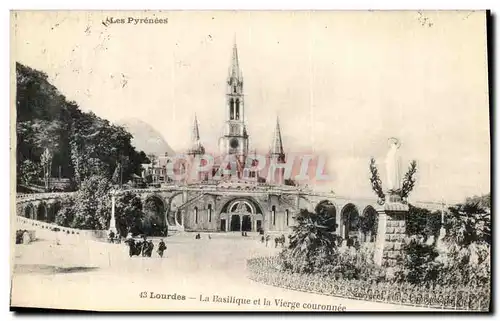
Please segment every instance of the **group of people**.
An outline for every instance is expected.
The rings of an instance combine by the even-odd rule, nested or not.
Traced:
[[[137,249],[141,248],[140,249],[140,255],[144,257],[151,257],[153,252],[154,246],[152,240],[147,240],[147,236],[143,236],[143,238],[142,242],[139,241],[137,245]],[[162,258],[166,249],[167,249],[165,242],[161,238],[160,241],[158,245],[157,252],[160,258]],[[139,256],[139,253],[136,255]]]
[[[130,257],[134,256],[151,257],[155,246],[152,240],[148,240],[146,236],[144,235],[141,240],[137,240],[133,238],[131,234],[126,237],[125,242],[129,247],[129,255]],[[162,258],[166,249],[167,249],[166,245],[163,239],[161,239],[158,245],[157,252],[160,258]],[[115,236],[115,234],[112,230],[108,235],[108,239],[112,244],[116,238],[120,238],[120,236]]]
[[[121,236],[117,233],[115,234],[111,229],[108,235],[108,241],[109,243],[113,243],[120,244],[121,242]]]
[[[280,237],[276,237],[274,241],[275,241],[275,248],[279,246],[277,245],[281,245],[283,247],[284,247],[286,240],[285,236],[283,233]],[[261,238],[261,243],[263,243],[265,242],[267,248],[268,246],[268,244],[271,238],[269,234],[265,235],[266,236],[262,235]]]

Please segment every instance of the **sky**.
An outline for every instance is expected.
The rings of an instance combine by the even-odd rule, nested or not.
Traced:
[[[455,202],[466,197],[490,192],[490,146],[485,12],[455,11],[420,12],[412,11],[363,12],[251,11],[150,12],[44,11],[40,12],[17,12],[12,18],[12,59],[45,72],[51,81],[68,99],[76,101],[83,110],[90,111],[113,122],[133,118],[146,122],[159,131],[174,150],[183,151],[189,146],[191,129],[195,112],[200,124],[201,141],[209,151],[215,149],[225,121],[225,87],[234,38],[238,47],[239,60],[244,79],[246,121],[252,149],[267,151],[270,146],[277,116],[279,117],[285,151],[289,153],[313,153],[327,157],[327,172],[333,179],[317,189],[334,190],[337,194],[353,197],[374,197],[369,182],[369,159],[376,158],[384,182],[384,159],[388,149],[387,138],[398,137],[402,144],[400,150],[404,171],[412,159],[418,163],[417,182],[411,198],[418,200]],[[168,18],[167,24],[102,24],[109,18]]]

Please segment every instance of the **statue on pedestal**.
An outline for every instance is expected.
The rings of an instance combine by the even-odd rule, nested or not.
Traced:
[[[406,203],[408,195],[412,190],[414,186],[415,180],[414,176],[416,172],[416,161],[412,161],[408,171],[402,179],[401,174],[401,160],[399,154],[399,149],[401,145],[400,141],[396,138],[393,137],[388,140],[389,144],[389,150],[386,156],[385,162],[386,168],[386,188],[382,189],[382,184],[374,158],[371,159],[370,166],[371,177],[370,179],[373,191],[376,193],[379,199],[378,201],[379,205],[384,205],[386,202],[386,195],[387,193],[389,203]]]
[[[392,137],[388,141],[390,149],[387,154],[385,162],[386,166],[387,188],[387,192],[389,195],[389,202],[396,202],[401,201],[400,190],[401,192],[401,163],[399,153],[399,149],[401,145],[400,141],[396,138]]]

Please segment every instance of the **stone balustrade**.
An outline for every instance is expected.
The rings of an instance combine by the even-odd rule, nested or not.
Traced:
[[[71,239],[76,241],[83,240],[102,240],[106,239],[107,235],[107,231],[101,230],[83,230],[60,226],[55,224],[40,221],[26,218],[21,216],[16,216],[17,225],[16,229],[22,229],[34,231],[37,238],[58,238]]]

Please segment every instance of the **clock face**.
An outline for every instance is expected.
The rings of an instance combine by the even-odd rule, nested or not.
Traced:
[[[239,141],[237,139],[233,138],[230,142],[230,147],[234,149],[238,147],[239,145]]]

